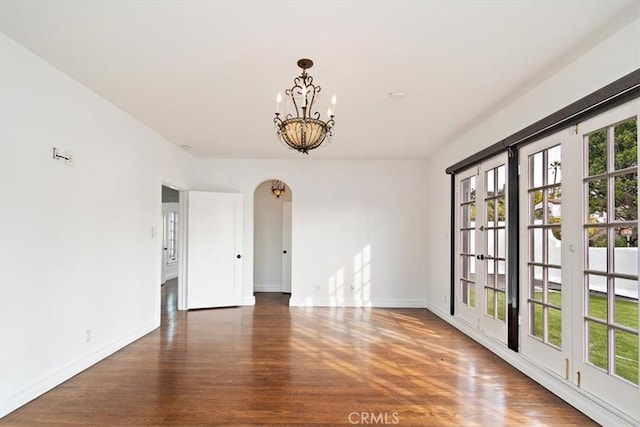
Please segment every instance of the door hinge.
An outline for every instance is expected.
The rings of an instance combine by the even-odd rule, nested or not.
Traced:
[[[579,124],[574,124],[576,125],[571,126],[570,130],[570,134],[577,135],[579,131]]]

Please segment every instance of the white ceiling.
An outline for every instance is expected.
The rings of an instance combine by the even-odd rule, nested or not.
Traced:
[[[276,139],[273,122],[276,94],[290,86],[300,71],[295,64],[299,58],[310,58],[316,63],[309,72],[323,89],[317,109],[324,114],[332,92],[338,95],[334,143],[309,154],[317,158],[425,158],[435,149],[487,117],[639,14],[636,0],[549,1],[194,1],[0,1],[0,30],[142,122],[177,145],[191,145],[195,156],[242,158],[293,158],[305,155],[287,149]],[[387,95],[393,91],[407,92],[403,100],[392,99]]]

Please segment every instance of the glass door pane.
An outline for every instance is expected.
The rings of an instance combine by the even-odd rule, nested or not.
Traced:
[[[564,220],[563,201],[565,166],[579,176],[581,165],[578,160],[570,159],[565,163],[562,158],[562,152],[566,148],[567,132],[560,132],[521,148],[519,154],[521,170],[520,183],[521,252],[520,265],[520,311],[522,318],[520,333],[522,354],[561,376],[566,377],[571,353],[571,341],[562,338],[570,335],[570,313],[571,299],[565,296],[567,286],[563,282],[562,260]],[[580,181],[575,178],[575,193],[579,193]],[[579,212],[574,206],[573,211]]]
[[[575,316],[573,349],[575,373],[580,372],[580,387],[617,408],[634,419],[640,419],[640,357],[638,345],[640,330],[638,275],[638,115],[640,111],[640,102],[636,100],[613,109],[580,124],[579,140],[582,144],[583,160],[581,179],[582,198],[580,267],[572,271],[576,279],[573,306],[579,311]]]
[[[483,229],[485,245],[484,253],[486,274],[484,286],[485,290],[484,307],[484,314],[501,322],[506,322],[506,242],[505,238],[506,232],[506,165],[502,164],[485,171],[485,190],[483,194],[485,214],[485,221]]]
[[[584,170],[585,214],[583,223],[585,244],[584,303],[586,309],[584,314],[585,348],[587,363],[607,374],[637,386],[640,382],[639,370],[638,335],[638,190],[637,118],[635,116],[591,132],[584,136],[586,162]]]

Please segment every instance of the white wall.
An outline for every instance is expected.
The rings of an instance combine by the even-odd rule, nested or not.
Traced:
[[[631,22],[534,89],[463,136],[446,145],[429,159],[428,187],[430,200],[442,200],[441,209],[431,209],[429,219],[428,296],[429,308],[447,314],[449,309],[450,263],[450,177],[444,173],[445,168],[465,158],[529,125],[629,73],[640,67],[640,18]]]
[[[158,326],[160,321],[161,239],[161,186],[163,182],[185,187],[189,186],[191,157],[84,87],[0,33],[0,407],[0,415],[4,415]],[[73,167],[51,158],[54,146],[73,152]]]
[[[198,160],[195,190],[237,192],[243,194],[244,214],[244,237],[243,304],[253,303],[253,233],[254,191],[259,184],[268,179],[276,178],[286,182],[294,195],[292,207],[292,305],[332,305],[413,306],[424,307],[426,303],[427,191],[425,187],[426,167],[425,161],[365,161],[314,160],[311,155],[297,160],[233,160],[211,159]]]
[[[254,205],[254,290],[260,292],[280,292],[282,288],[282,229],[283,225],[282,208],[283,201],[292,201],[290,188],[286,188],[285,192],[280,198],[276,198],[271,191],[272,179],[259,185],[255,190]]]

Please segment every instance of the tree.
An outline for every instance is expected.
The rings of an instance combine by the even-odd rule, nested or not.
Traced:
[[[588,185],[590,222],[598,224],[597,218],[601,218],[610,213],[613,218],[607,218],[609,222],[618,221],[634,221],[638,219],[638,211],[637,200],[638,196],[637,177],[637,118],[632,118],[614,126],[613,150],[614,156],[612,164],[615,171],[619,171],[627,169],[629,173],[619,175],[614,178],[614,205],[608,209],[607,202],[607,178],[590,180]],[[613,172],[608,168],[607,155],[607,129],[603,129],[590,135],[588,139],[588,166],[589,176],[593,176]],[[607,245],[606,229],[592,228],[589,232],[591,246],[602,247]],[[616,235],[615,246],[627,246],[627,240],[625,236]],[[637,235],[631,237],[637,239]]]

